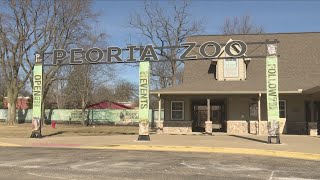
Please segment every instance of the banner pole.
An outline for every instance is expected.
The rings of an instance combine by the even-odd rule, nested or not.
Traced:
[[[279,98],[278,71],[278,62],[277,49],[277,45],[275,44],[267,44],[266,70],[267,96],[267,103],[268,125],[268,143],[270,144],[272,140],[272,138],[276,138],[276,143],[280,145],[280,129],[279,108]]]
[[[42,54],[36,53],[35,56],[35,63],[33,71],[33,103],[32,114],[33,112],[32,119],[32,133],[30,137],[33,138],[40,138],[42,137],[41,130],[41,122],[42,102],[43,82],[43,59]]]
[[[139,134],[138,141],[150,141],[149,132],[149,96],[150,76],[150,62],[148,61],[144,61],[139,63]]]

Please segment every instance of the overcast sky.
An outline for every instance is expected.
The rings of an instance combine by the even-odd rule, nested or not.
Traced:
[[[318,1],[264,1],[226,1],[195,0],[191,2],[189,12],[193,19],[204,19],[204,30],[203,34],[219,34],[219,28],[227,17],[250,15],[254,22],[258,25],[263,26],[265,32],[316,32],[320,31],[320,2]],[[138,44],[141,42],[145,42],[137,33],[137,31],[128,27],[129,18],[131,13],[135,12],[142,12],[144,0],[120,0],[116,1],[108,0],[97,0],[94,5],[94,10],[100,13],[98,29],[108,34],[108,45],[124,47],[129,43],[134,44]],[[136,83],[138,82],[138,69],[118,64],[117,67],[122,69],[120,77]],[[165,7],[169,6],[169,2],[164,0],[160,1],[161,6]]]

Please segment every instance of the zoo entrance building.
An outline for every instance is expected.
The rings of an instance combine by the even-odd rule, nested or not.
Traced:
[[[206,129],[206,123],[212,123],[212,132],[216,131],[225,132],[232,134],[267,134],[267,112],[266,89],[266,58],[235,58],[233,59],[199,60],[186,61],[182,84],[172,87],[152,91],[151,94],[159,96],[159,109],[164,109],[163,133],[179,133],[202,132],[211,131]],[[279,99],[280,129],[281,133],[290,134],[306,134],[315,135],[319,132],[320,120],[320,32],[310,32],[305,33],[278,33],[238,35],[200,35],[188,37],[187,42],[196,42],[199,44],[209,41],[214,41],[222,44],[230,40],[242,40],[249,45],[245,56],[257,56],[266,55],[266,44],[251,44],[247,42],[263,42],[276,39],[280,42],[277,49],[278,59],[279,83]],[[226,53],[221,53],[219,57],[225,57]]]

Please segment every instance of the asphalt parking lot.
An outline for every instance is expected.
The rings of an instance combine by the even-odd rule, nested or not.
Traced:
[[[320,179],[320,172],[317,170],[320,166],[320,161],[311,161],[281,158],[244,155],[220,154],[213,153],[171,152],[130,151],[126,150],[97,150],[58,148],[46,148],[6,147],[0,147],[0,179],[44,179],[48,180],[53,179],[152,179],[253,179],[280,179]]]

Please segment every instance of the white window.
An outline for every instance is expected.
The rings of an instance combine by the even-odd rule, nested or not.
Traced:
[[[286,100],[279,100],[279,114],[280,118],[286,118]]]
[[[171,119],[174,120],[183,120],[184,118],[184,101],[171,101]]]
[[[239,71],[238,60],[235,58],[231,58],[233,59],[224,59],[224,78],[235,78],[239,77]]]

